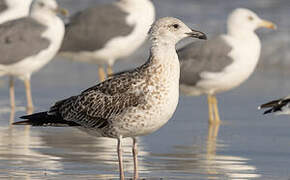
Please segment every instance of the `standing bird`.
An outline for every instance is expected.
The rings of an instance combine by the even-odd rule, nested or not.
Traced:
[[[32,0],[0,0],[0,24],[4,23],[5,22],[20,18],[28,16],[30,7]]]
[[[14,87],[14,76],[24,81],[26,90],[27,100],[27,110],[32,112],[33,106],[30,85],[30,77],[33,72],[37,71],[49,62],[55,55],[59,49],[64,35],[64,24],[61,19],[57,17],[57,13],[64,13],[65,11],[59,8],[55,0],[35,0],[32,5],[30,16],[6,22],[0,26],[0,52],[1,56],[0,61],[0,75],[6,75],[10,76],[10,98],[12,110],[15,106]]]
[[[113,73],[112,67],[116,60],[130,55],[146,40],[146,36],[150,27],[154,21],[155,17],[155,10],[151,0],[119,0],[111,4],[98,4],[97,6],[86,9],[78,13],[71,17],[70,23],[66,25],[66,31],[63,43],[59,54],[73,60],[98,64],[99,79],[102,81],[106,78],[104,65],[108,66],[107,71],[108,75],[114,74]]]
[[[204,94],[208,94],[209,116],[209,123],[220,124],[220,120],[217,102],[215,95],[221,92],[227,91],[236,87],[248,79],[253,72],[257,64],[260,55],[261,45],[260,41],[255,32],[256,29],[260,27],[275,29],[276,27],[273,23],[259,18],[255,13],[247,9],[239,8],[233,11],[229,16],[227,23],[227,34],[223,34],[209,40],[204,43],[200,42],[192,43],[180,49],[178,53],[180,60],[181,66],[180,87],[183,94],[195,96]]]
[[[258,109],[262,109],[266,108],[266,109],[268,108],[269,109],[265,111],[264,114],[272,113],[279,114],[290,114],[290,96],[288,96],[286,97],[269,102],[258,107]]]
[[[157,130],[165,124],[172,116],[178,103],[179,95],[179,81],[180,69],[178,57],[175,48],[175,44],[182,39],[186,37],[192,37],[202,39],[206,38],[205,34],[198,31],[192,30],[179,20],[171,17],[165,17],[155,22],[149,32],[152,45],[149,58],[147,62],[141,66],[131,71],[126,71],[110,77],[106,80],[84,91],[80,94],[58,102],[46,112],[42,112],[20,118],[29,120],[13,123],[17,125],[50,126],[58,126],[65,125],[78,127],[86,132],[98,136],[118,139],[118,145],[117,149],[119,161],[120,179],[124,180],[124,175],[122,157],[122,147],[121,143],[122,139],[129,137],[133,139],[134,173],[134,179],[138,179],[137,160],[137,145],[136,136],[140,136],[149,134]]]

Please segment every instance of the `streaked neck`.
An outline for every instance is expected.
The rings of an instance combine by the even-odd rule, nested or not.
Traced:
[[[158,38],[153,36],[151,39],[152,45],[151,50],[151,54],[155,57],[161,56],[163,57],[172,56],[176,54],[175,43],[175,42],[167,40],[169,39],[167,38]]]

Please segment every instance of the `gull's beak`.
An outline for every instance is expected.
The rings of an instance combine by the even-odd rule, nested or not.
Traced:
[[[55,10],[56,13],[67,17],[68,15],[69,17],[69,11],[63,8],[60,8],[60,7]]]
[[[198,31],[191,29],[193,30],[189,33],[185,33],[190,37],[196,38],[201,39],[202,39],[206,40],[207,38],[207,36],[203,33],[199,31]]]
[[[272,22],[266,20],[262,20],[260,24],[259,23],[259,27],[263,27],[275,30],[276,28],[277,30],[277,26]]]

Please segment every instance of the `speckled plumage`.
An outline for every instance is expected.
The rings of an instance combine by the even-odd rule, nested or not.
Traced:
[[[52,107],[48,113],[48,115],[56,115],[68,122],[72,121],[87,129],[94,130],[96,135],[107,137],[117,137],[121,135],[124,137],[140,135],[137,133],[139,132],[143,133],[138,129],[151,129],[154,124],[156,124],[154,117],[162,110],[157,107],[163,108],[163,106],[168,100],[170,91],[171,78],[169,77],[170,73],[166,71],[168,65],[160,63],[152,56],[144,65],[132,71],[122,73],[110,78],[103,82],[84,91],[79,96],[73,96],[67,99],[58,102]],[[176,85],[178,80],[179,75],[176,75]],[[50,125],[58,126],[58,122]],[[178,71],[173,71],[172,73],[178,74]],[[147,122],[151,120],[155,122]],[[179,68],[178,63],[176,67]]]

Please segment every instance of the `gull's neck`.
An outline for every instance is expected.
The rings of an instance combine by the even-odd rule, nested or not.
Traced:
[[[157,74],[165,79],[162,83],[166,82],[175,86],[178,86],[179,82],[180,71],[180,67],[177,53],[176,52],[175,46],[176,42],[173,41],[175,40],[168,40],[171,38],[151,38],[152,46],[150,51],[151,55],[151,56],[145,66],[146,68],[146,66],[154,71],[158,72]],[[156,74],[155,75],[152,74],[154,77]]]
[[[49,27],[49,26],[53,24],[57,21],[59,21],[59,19],[56,15],[51,12],[43,12],[39,10],[35,10],[30,13],[30,17],[31,17],[36,20],[40,23],[44,25]]]
[[[150,72],[146,74],[152,81],[160,85],[157,86],[159,87],[163,87],[168,93],[168,97],[169,95],[171,100],[173,97],[173,104],[177,104],[178,100],[179,79],[180,77],[180,66],[178,58],[175,47],[175,43],[171,41],[171,42],[167,40],[171,38],[163,38],[163,40],[154,38],[152,39],[151,37],[152,45],[150,53],[151,51],[151,56],[147,62],[143,67],[146,69],[145,72]]]
[[[254,38],[252,37],[256,38],[257,36],[254,30],[252,29],[247,29],[234,27],[228,26],[227,34],[232,37],[236,38],[237,39],[245,39]]]
[[[151,4],[153,3],[149,0],[121,0],[117,1],[117,3],[127,5],[137,5],[141,3],[144,4]]]
[[[177,58],[177,55],[175,47],[175,43],[176,42],[172,41],[167,40],[170,38],[165,38],[159,39],[161,38],[152,37],[151,40],[152,44],[151,51],[151,55],[157,59],[159,60],[155,63],[168,64],[170,64],[170,62],[173,58],[173,60]]]

